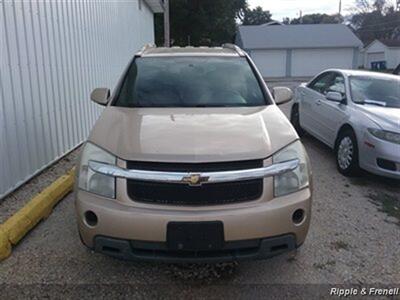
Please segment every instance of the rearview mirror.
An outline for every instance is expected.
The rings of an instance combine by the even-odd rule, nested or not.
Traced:
[[[275,103],[278,105],[281,105],[286,103],[292,100],[293,96],[293,94],[292,90],[286,87],[276,87],[274,88],[273,89],[273,94],[275,99]]]
[[[97,88],[93,90],[90,96],[91,100],[101,105],[106,106],[109,100],[110,96],[110,90],[107,88]]]
[[[326,99],[332,101],[337,102],[341,102],[343,101],[343,97],[341,93],[337,92],[328,92],[326,96]]]

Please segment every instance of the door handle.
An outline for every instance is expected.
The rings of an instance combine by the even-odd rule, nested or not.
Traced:
[[[317,105],[321,105],[321,100],[317,100],[316,103]]]

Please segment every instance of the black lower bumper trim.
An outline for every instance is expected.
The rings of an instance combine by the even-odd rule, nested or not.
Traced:
[[[274,256],[296,249],[296,240],[293,234],[279,236],[261,239],[225,242],[223,248],[219,250],[209,251],[172,251],[168,249],[167,243],[159,242],[132,241],[102,236],[96,236],[94,240],[94,251],[125,260],[153,261],[157,261],[169,263],[205,263],[265,259]]]

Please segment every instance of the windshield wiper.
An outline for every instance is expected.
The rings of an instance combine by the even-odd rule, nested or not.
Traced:
[[[366,99],[362,102],[360,103],[364,104],[368,104],[380,106],[385,107],[387,106],[387,103],[382,101],[372,100]]]
[[[229,107],[229,105],[215,104],[197,104],[189,107],[198,107],[202,108],[213,107]]]

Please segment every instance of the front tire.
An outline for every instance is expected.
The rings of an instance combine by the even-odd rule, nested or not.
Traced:
[[[360,169],[359,166],[358,151],[357,140],[355,135],[353,131],[349,129],[342,132],[339,136],[336,142],[335,148],[336,160],[337,168],[340,173],[346,176],[354,176],[358,174]]]
[[[298,105],[294,105],[292,108],[290,117],[290,121],[293,126],[300,137],[304,135],[304,131],[301,127],[300,122],[299,107]]]

